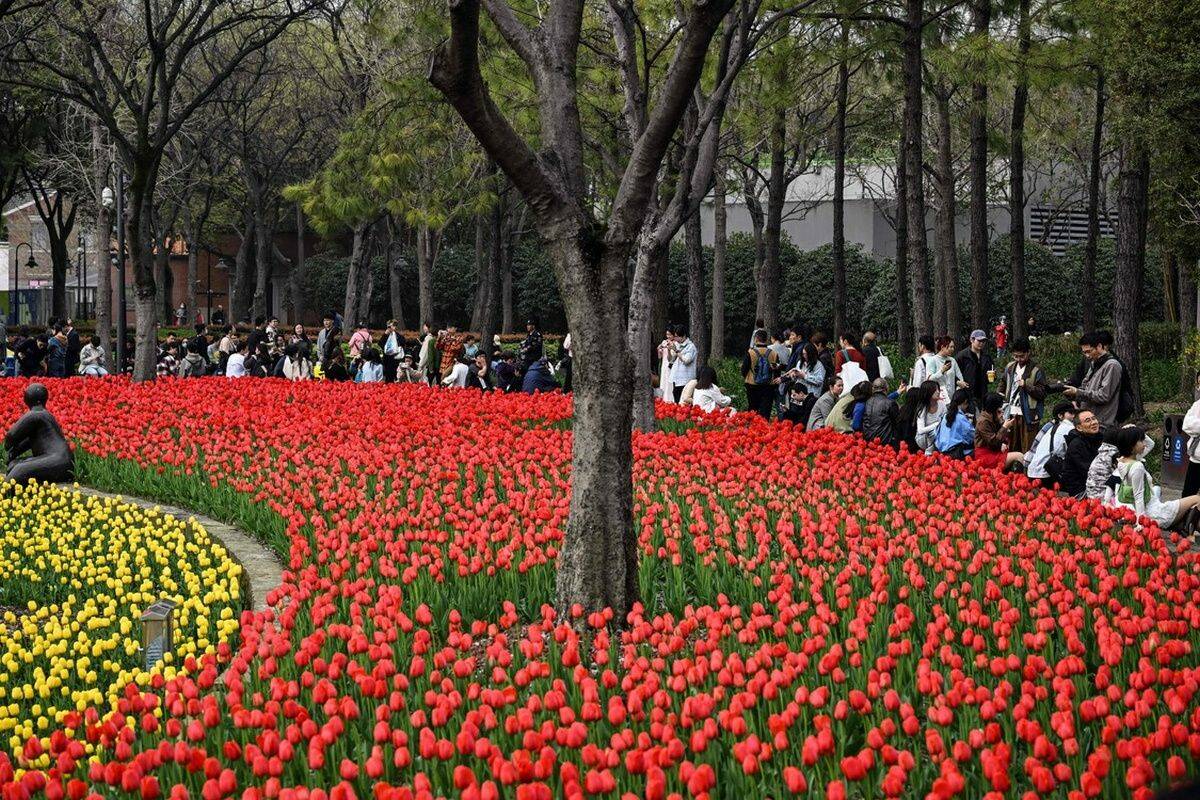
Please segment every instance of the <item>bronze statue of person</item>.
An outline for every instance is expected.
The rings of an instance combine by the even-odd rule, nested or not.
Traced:
[[[42,383],[32,383],[24,391],[24,400],[29,410],[10,428],[5,437],[4,444],[8,460],[7,479],[23,483],[35,479],[46,482],[59,482],[72,480],[74,476],[74,460],[73,453],[56,418],[45,408],[49,393]],[[30,456],[23,458],[17,457],[26,452],[31,452]]]

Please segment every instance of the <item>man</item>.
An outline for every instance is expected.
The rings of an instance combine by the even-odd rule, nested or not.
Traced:
[[[817,398],[808,392],[808,387],[800,381],[791,385],[786,409],[782,413],[779,418],[793,423],[801,428],[805,428],[808,421],[817,402]]]
[[[161,360],[164,355],[170,350],[178,345],[178,340],[174,332],[169,332],[166,336],[165,342],[163,344],[158,353],[158,358]]]
[[[411,355],[404,355],[397,368],[396,382],[405,383],[424,383],[426,379],[424,374],[415,366]]]
[[[688,382],[696,379],[696,363],[697,349],[694,343],[690,340],[686,327],[682,325],[676,325],[673,331],[673,338],[677,347],[677,355],[671,367],[671,380],[675,402],[679,402],[682,396],[684,388]]]
[[[41,376],[44,372],[44,362],[46,354],[48,336],[44,334],[39,336],[27,336],[17,348],[16,353],[20,376],[25,377]]]
[[[261,315],[255,319],[254,328],[247,337],[248,348],[250,352],[257,352],[259,344],[265,342],[269,345],[273,345],[273,340],[268,339],[265,327],[265,320]]]
[[[1066,438],[1075,428],[1075,408],[1070,402],[1061,402],[1053,410],[1053,418],[1042,427],[1025,456],[1026,474],[1030,479],[1040,480],[1044,488],[1053,489],[1055,481],[1047,469],[1047,463],[1052,456],[1065,454],[1067,443]]]
[[[780,365],[785,365],[789,363],[791,356],[791,350],[785,341],[790,337],[788,332],[774,333],[771,336],[772,341],[768,348],[776,353],[776,362]]]
[[[1080,343],[1081,351],[1090,363],[1080,386],[1069,385],[1064,388],[1064,395],[1076,402],[1077,407],[1094,412],[1101,427],[1110,427],[1117,424],[1123,368],[1119,361],[1108,352],[1111,339],[1101,331],[1081,336]]]
[[[247,344],[245,340],[238,339],[233,343],[234,352],[228,355],[225,368],[225,375],[230,378],[238,378],[246,376],[245,359],[247,354],[248,348]]]
[[[1044,370],[1031,359],[1031,346],[1028,338],[1019,338],[1012,343],[1012,360],[1005,366],[1000,391],[1006,402],[1005,415],[1016,419],[1012,432],[1011,450],[1029,451],[1034,434],[1041,426],[1045,396],[1049,393]]]
[[[790,352],[785,371],[790,372],[799,368],[803,350],[806,343],[804,338],[797,325],[789,330],[786,343]]]
[[[157,375],[159,378],[176,376],[178,372],[178,354],[180,343],[173,340],[173,337],[169,337],[170,341],[165,345],[159,356],[157,363]]]
[[[215,326],[220,327],[226,325],[226,315],[222,305],[218,304],[216,308],[212,313],[210,321]]]
[[[80,356],[83,348],[83,344],[78,330],[74,327],[72,319],[67,318],[65,322],[64,329],[67,339],[66,346],[66,374],[69,376],[77,374],[79,370]]]
[[[955,357],[972,400],[972,408],[980,406],[988,391],[989,371],[993,369],[991,357],[985,351],[988,336],[981,328],[971,332],[969,345],[958,353]]]
[[[522,391],[527,394],[534,394],[540,392],[550,392],[558,389],[559,385],[553,375],[549,363],[543,358],[535,362],[526,370],[522,385]]]
[[[863,414],[862,430],[864,438],[897,449],[899,441],[897,433],[900,412],[896,401],[888,396],[888,385],[885,379],[877,378],[871,383],[872,393],[866,402]]]
[[[196,356],[202,363],[206,374],[210,363],[208,350],[209,346],[209,340],[207,334],[207,329],[205,325],[201,323],[195,325],[195,336],[188,342],[187,353],[187,357]]]
[[[396,381],[396,375],[399,362],[403,354],[403,340],[397,329],[396,320],[389,320],[381,343],[382,347],[383,382],[392,382]]]
[[[866,331],[863,336],[861,351],[865,359],[865,370],[869,380],[873,382],[880,377],[879,358],[882,354],[882,352],[876,343],[876,334],[871,331]]]
[[[1082,410],[1076,414],[1075,429],[1066,436],[1065,462],[1060,482],[1060,490],[1071,497],[1084,496],[1089,469],[1103,441],[1099,419],[1092,410]]]
[[[521,390],[521,380],[518,373],[515,354],[506,350],[501,355],[497,363],[495,372],[496,374],[497,388],[506,393]]]
[[[317,356],[322,362],[322,366],[324,366],[324,354],[326,350],[326,343],[334,327],[334,317],[333,312],[326,312],[323,316],[322,327],[317,336],[316,345],[316,350]]]
[[[199,353],[194,351],[191,342],[182,348],[183,356],[178,365],[178,377],[184,378],[204,377],[207,373],[207,359]],[[205,354],[207,347],[199,344]],[[192,342],[202,337],[197,336]]]
[[[840,348],[834,356],[834,374],[840,373],[842,366],[849,361],[853,361],[866,371],[866,358],[857,345],[858,337],[852,333],[843,333],[839,340]]]
[[[518,357],[522,371],[527,371],[532,365],[543,357],[544,351],[543,338],[541,333],[538,329],[538,324],[536,320],[531,318],[526,322],[527,335],[519,347]]]
[[[67,337],[62,327],[56,327],[54,333],[48,340],[47,356],[46,360],[48,377],[61,378],[67,377]]]
[[[816,401],[809,417],[806,429],[810,431],[825,427],[826,419],[842,393],[844,384],[840,377],[835,377],[829,385],[828,390],[821,395]]]
[[[271,317],[269,320],[265,330],[267,343],[274,343],[279,335],[279,321],[277,317]]]

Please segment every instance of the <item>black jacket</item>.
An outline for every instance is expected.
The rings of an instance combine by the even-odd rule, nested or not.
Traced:
[[[780,417],[780,419],[792,422],[801,427],[806,427],[808,419],[816,402],[817,398],[813,395],[809,394],[802,403],[789,402],[787,407]]]
[[[992,360],[986,351],[977,356],[968,346],[960,351],[955,357],[963,376],[963,380],[971,386],[968,390],[977,403],[986,397],[988,390],[987,372],[992,368]]]
[[[884,394],[874,393],[866,401],[863,417],[862,432],[865,439],[871,441],[876,441],[893,447],[898,444],[897,429],[899,417],[899,408],[895,401]]]
[[[1089,469],[1103,441],[1103,434],[1099,432],[1090,435],[1075,431],[1071,431],[1066,438],[1065,464],[1061,478],[1060,487],[1063,492],[1072,496],[1080,496],[1085,490]]]
[[[865,370],[868,378],[871,382],[880,377],[878,358],[882,354],[880,348],[875,345],[869,345],[862,348],[860,352],[863,354],[866,360],[866,365]]]

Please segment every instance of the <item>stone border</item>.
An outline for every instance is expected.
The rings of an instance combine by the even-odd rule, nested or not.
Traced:
[[[282,583],[282,566],[273,552],[248,534],[225,523],[189,510],[125,494],[116,494],[102,491],[77,483],[58,485],[84,495],[117,500],[149,510],[157,509],[162,513],[186,522],[189,518],[193,519],[205,529],[209,535],[224,547],[232,560],[242,567],[242,587],[244,601],[247,607],[256,612],[265,611],[268,607],[266,601],[267,594]]]

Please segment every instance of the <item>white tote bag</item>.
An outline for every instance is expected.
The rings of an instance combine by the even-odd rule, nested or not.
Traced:
[[[880,377],[890,380],[894,378],[894,371],[889,358],[885,355],[880,353],[877,358],[878,371]]]

